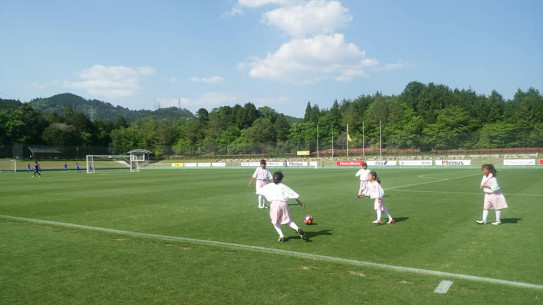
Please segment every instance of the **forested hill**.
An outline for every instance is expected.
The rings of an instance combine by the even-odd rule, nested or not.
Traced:
[[[92,121],[99,119],[105,121],[115,122],[122,116],[129,123],[138,121],[150,117],[157,119],[166,119],[170,122],[174,122],[180,119],[194,118],[194,115],[188,110],[181,108],[172,107],[159,109],[155,111],[147,110],[132,110],[120,106],[116,106],[99,100],[88,100],[76,95],[69,93],[64,93],[45,98],[36,98],[28,103],[34,108],[45,114],[50,114],[54,112],[61,116],[65,113],[67,106],[71,106],[74,112],[84,114]]]

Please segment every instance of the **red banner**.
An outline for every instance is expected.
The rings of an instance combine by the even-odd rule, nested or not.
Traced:
[[[539,159],[539,165],[543,165],[543,159]]]
[[[361,165],[365,162],[363,161],[337,161],[337,166],[363,166]]]

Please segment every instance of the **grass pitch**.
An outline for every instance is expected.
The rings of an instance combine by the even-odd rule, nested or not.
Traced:
[[[498,179],[510,207],[502,212],[502,226],[474,224],[481,216],[483,195],[479,187],[481,175],[480,169],[376,169],[385,190],[385,203],[397,223],[390,225],[372,225],[375,215],[371,200],[355,198],[359,183],[354,175],[357,169],[284,169],[284,182],[300,194],[307,207],[302,209],[293,201],[290,206],[293,220],[306,231],[310,241],[303,242],[292,229],[282,226],[288,241],[278,244],[276,233],[269,221],[268,210],[258,210],[254,187],[248,187],[252,169],[141,170],[138,174],[112,170],[93,175],[45,171],[42,178],[30,178],[28,173],[0,173],[1,198],[0,203],[0,304],[380,304],[543,304],[543,221],[543,171],[539,169],[499,169]],[[442,280],[454,281],[445,295],[433,292]],[[312,214],[316,222],[309,227],[303,224],[304,214]],[[491,210],[489,220],[495,217]]]

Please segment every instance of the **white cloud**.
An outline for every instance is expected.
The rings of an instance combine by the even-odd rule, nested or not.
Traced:
[[[345,26],[352,21],[352,17],[348,13],[348,9],[343,7],[340,2],[336,1],[314,0],[299,5],[288,7],[282,7],[265,13],[262,20],[269,25],[277,28],[283,31],[293,37],[303,37],[334,33],[336,29],[341,28]]]
[[[343,34],[334,34],[332,35],[321,35],[304,39],[293,39],[283,45],[274,53],[269,53],[264,59],[256,58],[249,64],[238,64],[238,68],[242,68],[247,65],[251,67],[249,73],[250,77],[254,78],[271,80],[295,84],[309,84],[331,78],[341,81],[347,81],[355,77],[364,76],[364,68],[376,64],[376,60],[366,58],[365,52],[360,50],[355,44],[345,42]]]
[[[110,66],[94,65],[91,68],[81,71],[79,75],[80,81],[66,81],[62,84],[66,87],[76,89],[83,89],[89,94],[106,97],[112,99],[133,96],[143,90],[139,83],[141,77],[155,73],[154,69],[150,67],[143,67],[135,68],[123,66]]]
[[[399,61],[395,63],[389,63],[384,65],[385,69],[388,70],[394,70],[401,69],[406,67],[411,66],[411,64],[406,62],[400,61]]]
[[[244,7],[255,8],[271,4],[288,5],[294,3],[298,3],[301,1],[299,0],[239,0],[237,4],[241,7]]]
[[[220,76],[216,76],[215,74],[215,76],[199,78],[197,77],[192,77],[188,79],[192,82],[200,82],[212,84],[216,83],[220,83],[224,82],[224,79]]]

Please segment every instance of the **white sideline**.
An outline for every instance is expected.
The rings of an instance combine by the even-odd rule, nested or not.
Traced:
[[[23,221],[42,224],[55,225],[65,227],[104,232],[122,235],[127,235],[140,237],[155,238],[165,240],[171,240],[191,242],[205,244],[216,245],[261,251],[269,253],[276,253],[288,255],[322,260],[340,263],[344,263],[361,266],[368,266],[391,270],[443,277],[449,277],[467,280],[485,282],[495,284],[501,284],[526,288],[543,289],[543,285],[520,282],[460,274],[407,267],[368,262],[321,255],[269,248],[224,242],[163,235],[137,232],[98,227],[53,221],[30,218],[5,215],[0,215],[0,218],[17,221]]]

